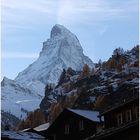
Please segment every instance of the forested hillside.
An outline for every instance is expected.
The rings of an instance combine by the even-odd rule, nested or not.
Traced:
[[[96,65],[95,63],[95,68],[91,69],[87,64],[85,64],[82,71],[74,71],[72,68],[64,69],[59,79],[58,85],[54,87],[53,85],[49,84],[46,85],[45,90],[44,97],[40,104],[40,108],[33,112],[29,114],[26,120],[23,121],[18,125],[17,130],[22,129],[30,127],[34,127],[40,124],[47,122],[53,122],[55,119],[64,108],[73,108],[93,110],[103,111],[107,106],[111,106],[113,104],[122,102],[124,97],[132,96],[139,91],[139,46],[137,45],[129,51],[125,51],[121,48],[114,49],[112,56],[105,63],[100,60]],[[32,119],[36,117],[41,119],[37,120]]]

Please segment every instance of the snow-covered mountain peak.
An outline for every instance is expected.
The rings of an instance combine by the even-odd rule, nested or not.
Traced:
[[[51,31],[50,38],[53,39],[51,38],[55,39],[53,38],[59,37],[57,38],[66,37],[75,38],[76,36],[66,28],[62,25],[57,24],[54,26],[53,27]],[[76,39],[77,39],[77,38],[76,37]]]
[[[66,32],[66,28],[64,26],[57,24],[54,26],[53,27],[51,31],[50,38],[53,38],[57,36],[62,36],[64,33],[64,29]]]
[[[79,41],[76,36],[63,26],[61,25],[56,24],[52,29],[51,32],[50,39],[49,39],[43,43],[43,47],[39,57],[36,61],[18,75],[15,80],[23,84],[27,84],[33,81],[39,81],[45,84],[49,82],[49,83],[53,83],[57,84],[59,77],[63,69],[67,69],[69,67],[73,68],[75,70],[81,70],[84,64],[88,64],[90,67],[94,67],[94,65],[92,61],[86,56],[83,54],[83,50],[81,46]]]
[[[70,54],[72,49],[75,49],[73,50],[80,52],[78,53],[83,53],[83,50],[77,37],[71,32],[66,28],[64,26],[56,24],[52,29],[50,35],[50,39],[46,40],[48,41],[43,42],[43,48],[40,54],[40,56],[48,56],[48,54],[54,54],[52,53],[54,49],[57,49],[58,51],[57,56],[59,57],[61,52],[65,51],[65,49],[69,50]]]

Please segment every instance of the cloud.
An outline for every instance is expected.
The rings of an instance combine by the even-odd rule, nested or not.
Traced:
[[[125,1],[119,0],[115,1],[109,0],[79,0],[19,0],[2,0],[2,20],[6,20],[3,22],[9,22],[7,23],[13,24],[17,23],[19,27],[19,23],[22,24],[26,22],[28,23],[32,23],[36,24],[41,22],[43,23],[44,22],[48,23],[52,21],[55,21],[59,23],[81,23],[81,22],[85,23],[97,21],[102,21],[118,19],[124,19],[124,17],[130,16],[130,12],[131,13],[133,17],[133,13],[137,10],[136,7],[137,3],[138,5],[138,0],[128,0],[124,2]],[[29,24],[25,25],[27,26],[28,25],[29,27]],[[10,22],[13,21],[12,23]]]
[[[119,0],[117,2],[109,0],[86,0],[88,1],[80,0],[61,0],[59,4],[58,17],[58,22],[70,22],[70,23],[79,21],[86,22],[84,23],[91,21],[102,21],[118,19],[123,19],[128,16],[130,16],[130,13],[133,15],[132,13],[138,11],[136,10],[137,0],[131,1],[130,0],[123,2]]]
[[[14,26],[14,28],[19,28],[20,26],[22,29],[24,25],[24,28],[28,27],[29,29],[30,25],[32,28],[34,24],[36,26],[41,24],[52,20],[52,17],[55,17],[56,13],[55,14],[57,6],[55,1],[53,0],[17,0],[2,0],[1,6],[2,10],[1,18],[2,22],[2,24],[8,24],[8,27],[11,28]]]
[[[26,10],[30,10],[30,12],[37,12],[48,13],[52,13],[53,11],[54,5],[53,7],[54,1],[49,0],[45,1],[47,0],[39,0],[41,1],[35,0],[19,0],[21,1],[17,0],[2,0],[1,7],[2,5],[3,10],[8,10],[6,11],[10,10],[9,11],[11,10],[22,11],[26,12]]]
[[[38,58],[39,54],[38,56],[38,53],[29,53],[15,52],[2,52],[1,54],[1,58],[4,59],[17,59],[15,58],[20,59],[34,59]]]

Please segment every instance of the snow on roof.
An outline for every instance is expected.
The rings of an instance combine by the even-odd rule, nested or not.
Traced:
[[[84,110],[72,109],[69,108],[68,110],[73,112],[88,119],[92,121],[94,121],[99,122],[99,118],[97,117],[99,114],[99,112],[95,111],[88,110]]]
[[[48,123],[44,123],[46,124],[43,124],[34,128],[34,130],[39,131],[45,130],[48,129],[48,128],[50,124]]]
[[[32,128],[26,128],[28,129],[24,129],[19,132],[25,132],[31,129]]]
[[[2,138],[7,138],[21,140],[34,140],[37,139],[44,140],[46,139],[42,136],[35,133],[27,132],[23,132],[9,131],[2,131],[1,134]]]

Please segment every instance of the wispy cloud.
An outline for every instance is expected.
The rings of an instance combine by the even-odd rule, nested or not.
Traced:
[[[34,59],[38,58],[39,55],[36,53],[29,53],[15,52],[2,52],[1,54],[1,58],[4,59],[17,59],[15,58],[20,59]]]
[[[15,10],[22,11],[26,12],[26,10],[30,10],[30,12],[36,12],[49,13],[47,14],[53,13],[54,5],[53,7],[54,1],[49,0],[45,1],[47,0],[39,0],[41,1],[35,0],[19,0],[21,1],[17,0],[2,0],[1,6],[3,7],[1,8],[5,8],[2,10],[6,9],[4,10]]]
[[[69,23],[69,22],[73,23],[86,22],[96,21],[103,20],[101,21],[107,20],[118,19],[126,17],[131,14],[137,10],[136,5],[138,4],[138,0],[128,0],[124,2],[125,1],[119,0],[115,1],[109,0],[80,0],[30,0],[2,0],[2,20],[4,20],[9,23],[11,20],[14,22],[9,24],[14,24],[18,22],[23,23],[27,22],[27,21],[35,24],[37,20],[48,23],[50,19],[55,20],[59,23]]]
[[[90,21],[102,21],[116,19],[121,19],[128,16],[129,14],[134,12],[137,11],[136,7],[137,1],[135,0],[133,0],[133,2],[129,0],[124,2],[118,0],[118,3],[115,2],[111,0],[89,0],[85,1],[79,0],[61,0],[59,5],[58,16],[58,20],[60,23],[63,22],[71,22],[75,21],[75,22],[79,21],[83,21],[87,22]]]
[[[55,1],[51,0],[15,0],[2,0],[1,6],[2,8],[2,24],[4,24],[8,25],[8,28],[13,28],[14,25],[14,28],[23,28],[24,25],[24,28],[33,28],[33,24],[34,25],[38,26],[36,25],[46,22],[46,23],[52,19],[52,17],[55,17],[56,13],[56,6],[57,6]]]

